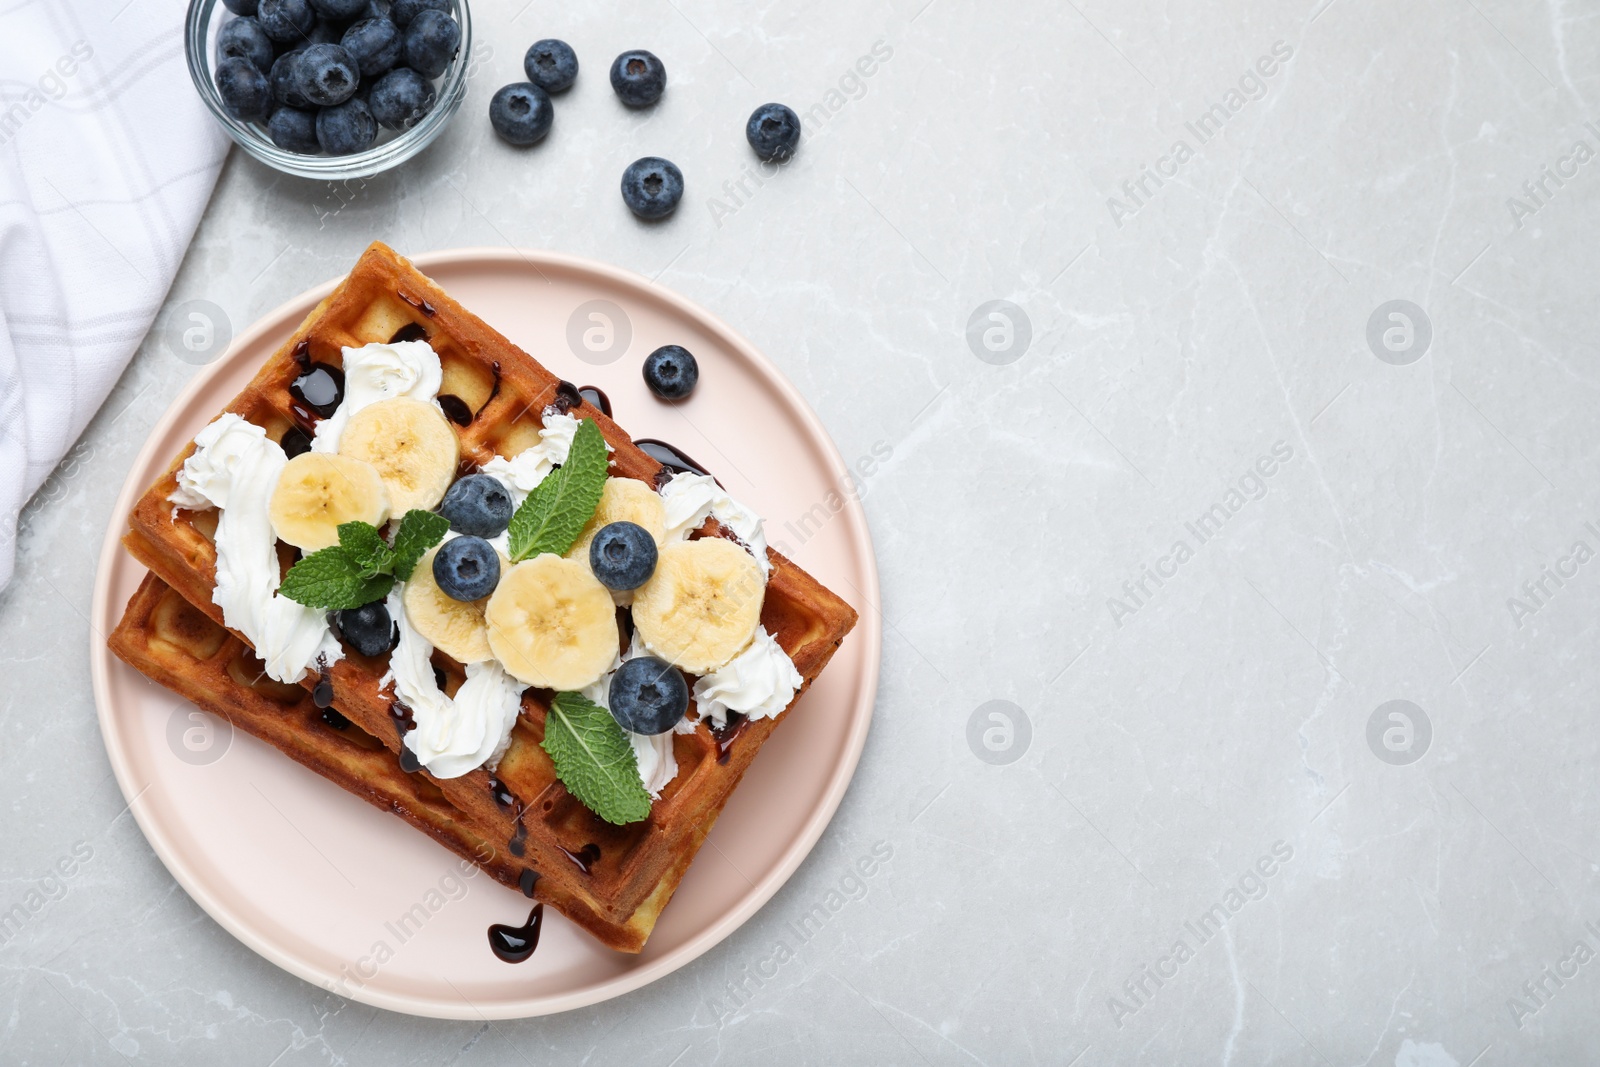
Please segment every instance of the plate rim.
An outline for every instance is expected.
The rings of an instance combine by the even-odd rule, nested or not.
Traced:
[[[880,584],[869,524],[859,496],[849,495],[844,510],[851,515],[851,552],[864,562],[865,589],[855,590],[864,600],[852,638],[865,642],[862,667],[856,688],[859,709],[851,719],[842,756],[829,779],[823,796],[777,863],[742,903],[658,959],[573,991],[530,996],[481,1008],[464,1000],[458,1003],[393,992],[368,984],[343,997],[379,1008],[419,1017],[480,1020],[530,1018],[587,1007],[635,991],[683,967],[722,942],[760,910],[784,886],[819,841],[853,781],[874,713],[881,665]],[[233,937],[276,966],[327,992],[334,978],[277,944],[216,895],[167,835],[164,825],[141,814],[137,801],[147,787],[135,785],[122,731],[111,713],[110,671],[121,665],[93,625],[90,629],[90,668],[100,734],[120,791],[150,847],[190,898]],[[685,297],[633,271],[585,257],[543,250],[474,246],[404,257],[425,274],[436,268],[479,264],[558,269],[599,275],[614,284],[662,302],[701,325],[758,370],[815,439],[821,442],[836,474],[848,470],[830,434],[784,373],[765,355],[717,315]],[[168,404],[127,469],[97,561],[90,617],[115,625],[110,577],[121,553],[127,515],[143,487],[131,475],[154,460],[158,433],[244,349],[254,345],[300,308],[314,307],[344,279],[341,275],[296,294],[260,316],[236,336],[225,353],[199,370]]]

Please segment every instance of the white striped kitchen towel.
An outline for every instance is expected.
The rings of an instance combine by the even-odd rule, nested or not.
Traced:
[[[12,578],[19,513],[86,427],[144,337],[178,269],[225,155],[226,140],[190,83],[184,57],[182,0],[0,0],[0,589]]]

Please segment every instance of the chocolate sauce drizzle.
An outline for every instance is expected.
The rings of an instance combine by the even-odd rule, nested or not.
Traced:
[[[403,745],[399,757],[399,764],[402,770],[408,773],[415,773],[420,770],[422,766],[419,759],[413,751]]]
[[[426,340],[429,335],[426,329],[418,323],[407,323],[396,331],[389,341],[390,344],[421,340]]]
[[[600,859],[601,851],[597,845],[591,842],[584,845],[578,853],[574,853],[560,846],[555,846],[585,874],[589,874],[594,863]]]
[[[507,963],[522,963],[533,955],[538,945],[544,908],[543,902],[534,906],[525,925],[518,927],[497,924],[489,925],[487,933],[491,949],[498,958]]]
[[[508,849],[513,856],[522,857],[526,853],[526,841],[528,833],[526,826],[519,817],[512,837],[508,843]]]
[[[306,365],[301,374],[292,381],[288,390],[292,398],[299,403],[294,406],[322,418],[330,417],[339,407],[344,397],[344,376],[341,369],[328,364],[318,362]],[[297,417],[307,418],[300,411],[296,411]]]
[[[723,765],[729,762],[733,745],[749,725],[749,718],[741,713],[729,711],[724,727],[719,729],[714,725],[708,726],[718,746],[718,762]]]
[[[584,398],[576,386],[566,380],[559,380],[555,388],[555,396],[547,410],[553,409],[559,414],[567,414],[582,405]]]
[[[450,394],[441,394],[436,397],[437,403],[447,418],[458,425],[464,427],[469,426],[474,420],[474,414],[460,397]]]
[[[516,811],[516,798],[500,779],[491,775],[489,779],[490,792],[498,806],[504,811],[511,812]]]
[[[408,732],[416,728],[416,724],[413,711],[405,704],[397,700],[392,702],[390,708],[390,714],[395,723],[398,734],[402,740]]]
[[[351,725],[348,719],[335,709],[328,707],[321,712],[321,719],[324,724],[335,730],[344,731]]]
[[[312,690],[313,703],[320,709],[329,709],[333,702],[334,692],[331,677],[325,656],[319,656],[317,661],[319,673],[319,678]]]
[[[292,351],[292,356],[302,371],[308,370],[311,364],[309,339],[300,339]]]
[[[434,317],[436,313],[436,308],[426,300],[413,297],[402,290],[398,290],[397,295],[400,299],[430,318]]]
[[[709,471],[674,446],[658,439],[640,438],[633,443],[653,459],[662,464],[662,469],[655,474],[656,486],[658,490],[676,473],[690,473],[709,476]]]
[[[534,895],[535,886],[540,877],[539,872],[529,869],[524,869],[519,876],[519,885],[524,895],[531,899]]]
[[[603,412],[607,417],[611,417],[613,413],[612,406],[606,393],[597,386],[583,385],[578,388],[579,395],[589,403]]]
[[[291,426],[282,436],[279,443],[285,453],[286,457],[292,459],[299,455],[303,454],[311,449],[311,436],[298,426]]]

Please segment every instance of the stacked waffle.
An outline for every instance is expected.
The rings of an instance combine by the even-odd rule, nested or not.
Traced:
[[[132,666],[199,706],[230,721],[359,796],[404,818],[503,883],[553,906],[614,950],[639,952],[723,806],[781,717],[728,717],[721,729],[702,717],[670,737],[679,773],[659,792],[646,819],[619,826],[600,818],[566,788],[542,745],[552,692],[526,688],[508,743],[493,769],[440,778],[419,767],[405,746],[405,708],[396,702],[387,655],[367,657],[346,646],[341,657],[292,686],[272,679],[243,635],[224,628],[223,610],[215,603],[217,511],[176,508],[171,501],[191,445],[135,504],[124,543],[151,570],[109,641],[114,652]],[[438,355],[464,468],[539,446],[545,417],[553,411],[595,421],[610,450],[608,475],[660,487],[667,474],[604,413],[464,308],[387,247],[375,243],[336,290],[313,310],[226,411],[262,428],[272,441],[314,433],[317,419],[289,390],[309,362],[341,367],[343,349],[402,340],[426,340]],[[766,550],[770,571],[759,618],[804,681],[795,697],[820,673],[857,618],[850,606],[776,551]],[[465,666],[436,649],[431,663],[449,694],[465,679]],[[712,517],[696,536],[735,536]],[[295,554],[280,542],[281,568],[293,564]]]

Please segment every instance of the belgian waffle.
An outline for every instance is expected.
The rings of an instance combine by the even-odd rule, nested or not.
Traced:
[[[507,750],[493,775],[481,769],[453,779],[437,779],[422,769],[407,776],[440,793],[461,830],[491,844],[496,858],[485,870],[556,908],[614,949],[637,952],[734,788],[781,718],[737,719],[719,734],[704,723],[672,739],[679,772],[642,822],[619,827],[603,821],[565,790],[540,743],[551,692],[528,689]],[[657,483],[663,466],[644,452],[602,411],[464,308],[390,249],[374,242],[335,291],[315,308],[226,410],[262,427],[276,441],[295,428],[310,433],[315,417],[298,406],[287,388],[308,360],[342,366],[342,348],[401,339],[427,339],[444,367],[441,393],[459,398],[472,420],[457,428],[463,464],[482,464],[496,454],[509,458],[539,442],[544,412],[552,406],[595,421],[612,449],[610,475]],[[222,612],[213,604],[215,512],[176,510],[168,500],[191,444],[135,504],[123,543],[165,584],[220,625]],[[796,699],[821,671],[856,620],[855,610],[778,552],[768,549],[771,570],[760,621],[789,656],[804,681]],[[365,734],[380,741],[398,771],[404,725],[394,714],[394,700],[378,684],[387,669],[386,657],[366,658],[350,650],[327,673],[334,708]],[[203,677],[202,660],[193,660],[188,673],[149,651],[156,617],[145,587],[135,599],[111,647],[131,665],[208,707],[174,681]],[[311,727],[285,743],[265,738],[310,767],[346,742]],[[250,685],[214,672],[189,687],[214,701],[251,703]],[[339,783],[358,793],[397,788],[389,773],[368,777],[353,764],[340,764]],[[463,666],[438,651],[433,660],[452,695],[465,676]],[[712,518],[699,536],[734,536]],[[312,674],[302,683],[308,691],[319,680]],[[280,545],[285,567],[293,557]]]

